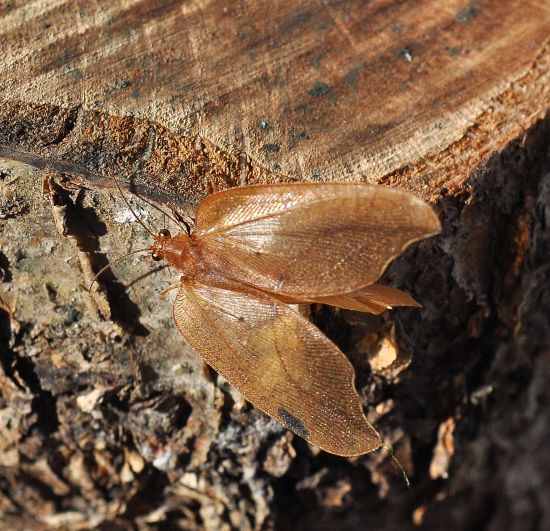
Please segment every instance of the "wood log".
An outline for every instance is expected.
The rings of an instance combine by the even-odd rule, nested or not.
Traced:
[[[509,528],[549,528],[550,468],[543,456],[548,430],[549,259],[550,235],[545,221],[549,207],[550,10],[544,0],[498,2],[494,0],[434,2],[304,0],[275,2],[149,1],[118,0],[89,3],[62,0],[39,3],[19,1],[0,3],[0,249],[0,520],[5,529],[71,528],[306,529]],[[237,391],[204,367],[199,357],[183,343],[171,321],[171,304],[158,296],[175,278],[168,270],[139,279],[154,269],[144,260],[131,256],[102,281],[105,291],[86,292],[94,273],[119,255],[148,245],[150,236],[137,224],[116,189],[116,180],[133,193],[128,200],[148,224],[162,226],[163,215],[136,195],[189,216],[206,193],[243,184],[288,181],[363,181],[407,188],[433,203],[443,220],[443,234],[412,247],[387,270],[384,281],[411,292],[425,307],[393,311],[379,318],[315,307],[311,317],[352,359],[365,409],[412,479],[413,488],[407,491],[386,449],[351,461],[317,451],[247,404]]]

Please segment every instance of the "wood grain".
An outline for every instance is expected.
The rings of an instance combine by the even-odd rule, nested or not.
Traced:
[[[137,169],[146,194],[158,183],[168,194],[193,203],[208,191],[243,183],[283,180],[364,180],[403,186],[433,199],[442,188],[453,189],[493,150],[499,150],[544,113],[549,101],[549,47],[550,8],[545,0],[499,2],[495,0],[435,2],[291,0],[277,2],[149,1],[79,2],[69,0],[53,2],[4,2],[0,27],[4,53],[0,59],[0,154],[58,168],[86,179],[117,174],[122,178]]]

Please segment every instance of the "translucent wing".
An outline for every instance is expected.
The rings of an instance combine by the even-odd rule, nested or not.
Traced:
[[[274,297],[287,304],[305,304],[318,303],[330,305],[346,309],[377,314],[381,313],[396,306],[409,306],[420,307],[421,305],[412,297],[399,289],[387,286],[372,284],[354,292],[345,294],[321,297],[309,297],[309,298],[285,296],[286,295],[273,294]]]
[[[174,317],[176,325],[185,340],[217,371],[241,392],[245,398],[303,438],[331,453],[347,456],[364,454],[381,446],[380,437],[364,417],[359,400],[353,385],[354,369],[340,350],[312,324],[288,306],[264,293],[242,286],[206,286],[184,281],[174,302]]]
[[[421,305],[405,292],[393,287],[373,284],[352,293],[325,297],[317,297],[308,301],[330,305],[352,310],[372,313],[377,314],[381,313],[396,306],[409,306],[420,307]]]
[[[299,297],[329,296],[352,292],[372,283],[379,277],[386,265],[410,243],[435,233],[440,229],[439,221],[430,206],[412,194],[402,190],[379,186],[345,183],[305,184],[251,186],[232,189],[209,196],[198,206],[195,236],[223,266],[223,275],[270,292]]]

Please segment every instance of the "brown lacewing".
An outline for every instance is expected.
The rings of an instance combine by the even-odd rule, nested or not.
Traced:
[[[409,192],[376,185],[334,183],[298,184],[257,185],[231,189],[207,196],[198,206],[194,229],[172,236],[167,229],[160,230],[149,249],[154,260],[164,260],[181,272],[181,283],[173,307],[174,322],[185,341],[250,402],[298,435],[328,452],[344,456],[360,455],[381,447],[381,438],[365,417],[354,384],[354,369],[344,354],[314,325],[288,304],[319,303],[376,314],[394,306],[419,306],[413,298],[400,290],[375,283],[389,262],[414,241],[434,234],[440,230],[439,220],[429,205]]]

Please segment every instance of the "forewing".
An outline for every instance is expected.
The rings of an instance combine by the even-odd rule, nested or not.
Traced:
[[[174,317],[177,328],[189,345],[202,355],[205,361],[237,388],[245,398],[298,435],[329,452],[343,456],[359,455],[377,449],[381,443],[379,435],[367,421],[353,385],[354,369],[341,351],[312,324],[287,305],[251,288],[228,289],[224,286],[206,286],[184,281],[174,302]]]
[[[262,185],[232,189],[209,196],[198,206],[195,235],[223,267],[223,274],[270,292],[300,297],[329,296],[352,292],[374,282],[389,262],[412,242],[436,233],[440,227],[437,217],[429,205],[412,194],[399,189],[361,184],[320,184]]]

